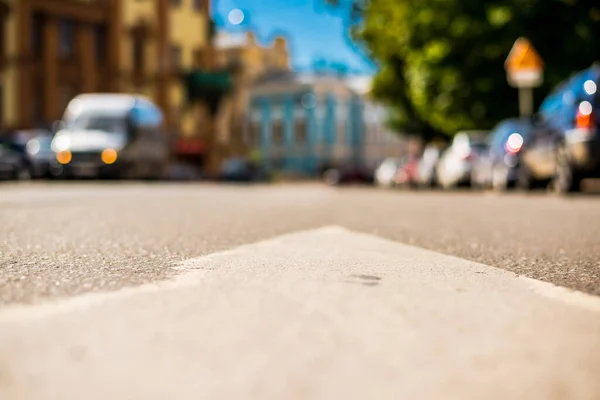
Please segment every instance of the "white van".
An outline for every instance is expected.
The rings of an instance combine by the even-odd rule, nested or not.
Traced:
[[[56,132],[51,145],[57,156],[50,169],[54,175],[66,177],[91,177],[96,178],[105,177],[143,179],[159,179],[164,173],[169,159],[169,148],[163,125],[163,114],[158,106],[144,96],[120,94],[82,94],[70,100],[62,120],[57,123]]]

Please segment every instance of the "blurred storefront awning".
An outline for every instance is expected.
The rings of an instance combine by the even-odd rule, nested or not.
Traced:
[[[206,146],[204,142],[200,139],[192,138],[182,138],[177,141],[176,146],[176,153],[179,155],[200,155],[204,154],[206,150]]]
[[[217,111],[222,98],[233,90],[234,82],[233,76],[230,72],[225,70],[212,72],[200,70],[195,70],[188,73],[184,74],[184,81],[188,102],[193,103],[200,101],[208,104],[211,114],[215,115]]]
[[[209,72],[198,70],[189,73],[185,75],[185,79],[189,96],[193,99],[203,99],[207,92],[228,93],[233,87],[233,79],[229,71],[221,71]]]

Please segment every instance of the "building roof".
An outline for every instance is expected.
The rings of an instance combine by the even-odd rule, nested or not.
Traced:
[[[219,49],[227,49],[238,48],[243,47],[247,45],[249,41],[247,35],[243,33],[241,34],[234,34],[221,32],[216,35],[215,40],[215,46]]]
[[[328,93],[332,92],[340,95],[349,97],[359,94],[350,87],[345,80],[335,77],[328,76],[302,75],[291,73],[286,74],[281,74],[271,77],[266,77],[254,86],[252,93],[254,95],[261,95],[280,94],[292,92],[311,91],[318,93]]]

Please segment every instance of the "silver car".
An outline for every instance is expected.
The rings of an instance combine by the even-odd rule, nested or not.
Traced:
[[[461,131],[455,135],[448,149],[442,155],[439,161],[436,172],[438,183],[443,189],[448,189],[460,186],[470,186],[471,182],[471,175],[475,161],[488,149],[487,137],[488,131]]]
[[[443,150],[441,145],[431,144],[426,146],[420,159],[418,164],[417,175],[416,179],[419,186],[429,188],[434,188],[437,184],[437,167]]]

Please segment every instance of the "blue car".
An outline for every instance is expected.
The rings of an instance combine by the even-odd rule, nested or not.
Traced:
[[[557,193],[574,192],[580,190],[580,182],[586,178],[600,178],[600,131],[598,127],[600,120],[600,93],[598,89],[600,82],[600,66],[594,65],[565,81],[546,97],[534,119],[535,125],[530,139],[524,142],[518,176],[518,184],[526,190],[549,182]]]

